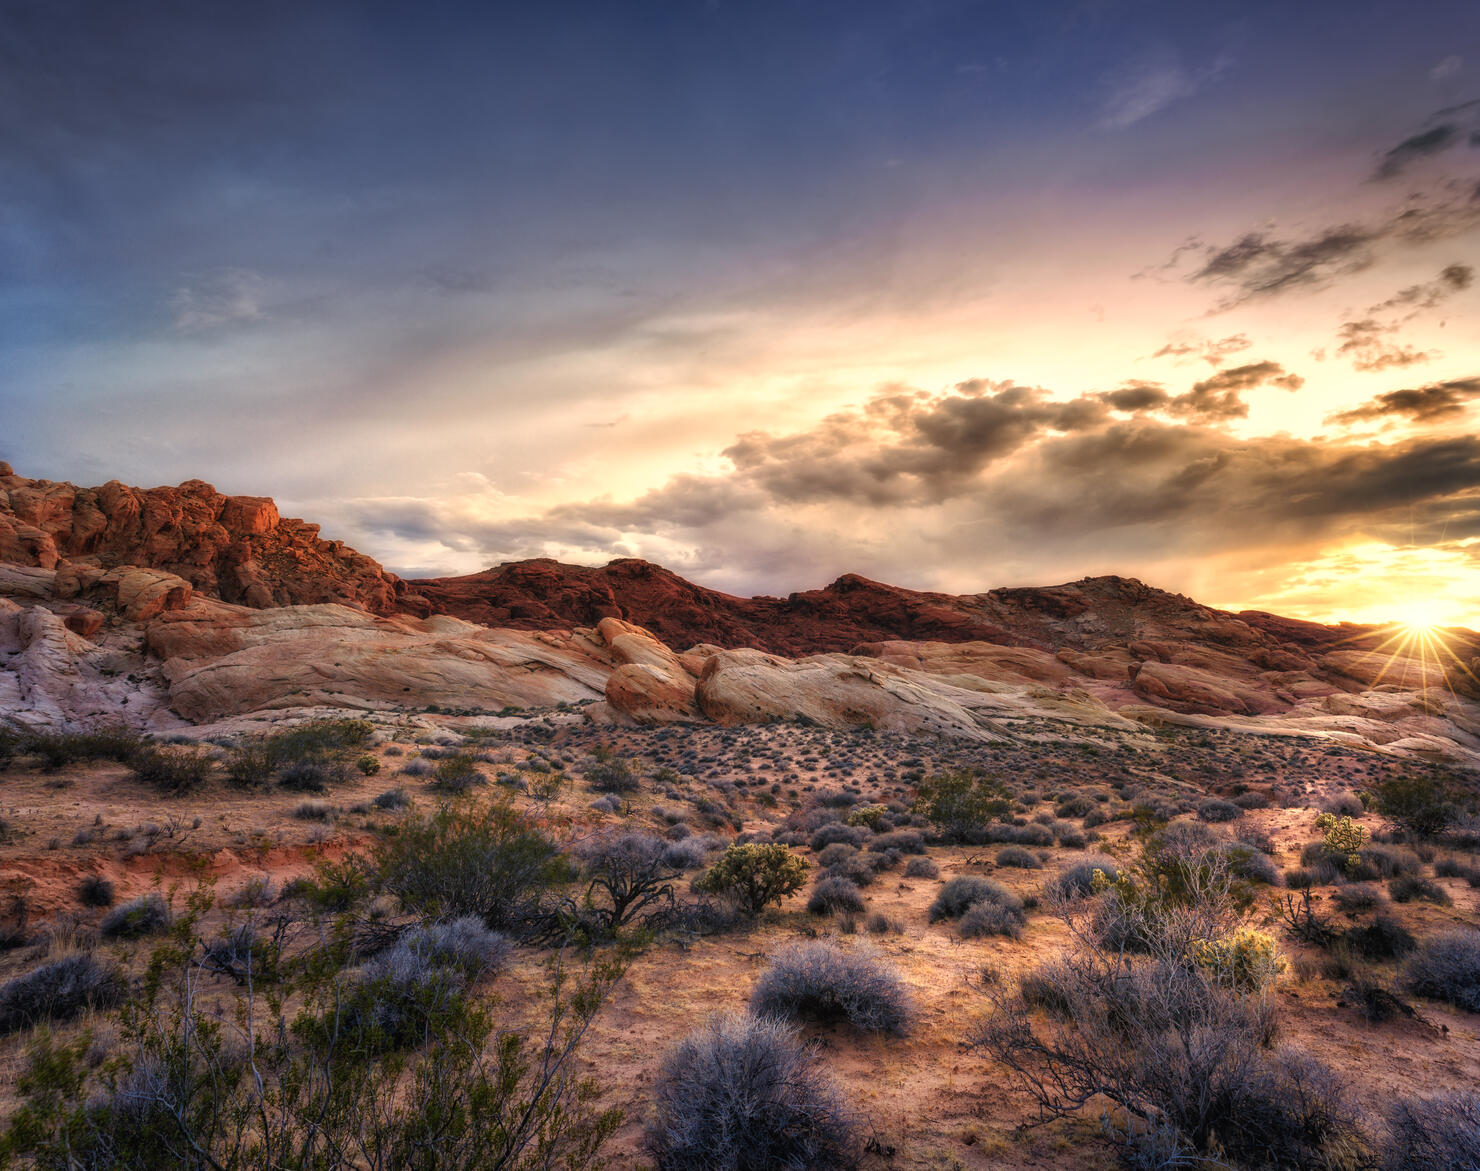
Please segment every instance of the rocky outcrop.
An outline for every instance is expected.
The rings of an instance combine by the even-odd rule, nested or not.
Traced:
[[[606,647],[590,632],[532,632],[492,630],[445,616],[422,619],[405,616],[382,618],[342,605],[315,605],[258,611],[202,599],[182,610],[165,613],[147,626],[146,648],[161,660],[173,710],[197,724],[266,709],[331,706],[365,709],[437,707],[489,711],[600,699],[614,663]]]
[[[341,542],[320,539],[318,525],[280,516],[271,498],[223,495],[208,483],[195,479],[174,487],[136,489],[115,481],[93,488],[19,477],[5,464],[0,467],[0,562],[75,575],[77,567],[107,570],[120,566],[159,570],[177,576],[199,592],[253,607],[328,602],[361,606],[375,613],[430,612],[430,607],[395,576]]]

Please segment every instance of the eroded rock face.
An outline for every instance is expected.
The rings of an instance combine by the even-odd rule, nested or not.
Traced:
[[[0,474],[0,561],[66,573],[70,563],[106,570],[125,565],[171,573],[201,592],[253,607],[328,602],[360,605],[375,613],[430,611],[402,581],[341,542],[319,539],[319,526],[280,516],[272,500],[262,497],[231,497],[196,479],[174,487],[138,489],[113,481],[95,488],[21,477]]]
[[[589,632],[529,632],[488,629],[445,616],[423,619],[401,616],[381,618],[345,606],[322,605],[255,610],[200,599],[188,608],[162,614],[146,627],[146,647],[161,659],[174,711],[199,724],[259,710],[330,705],[364,709],[430,706],[492,710],[581,702],[601,698],[613,663],[607,648]]]

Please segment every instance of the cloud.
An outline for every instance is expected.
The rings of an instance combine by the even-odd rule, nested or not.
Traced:
[[[1181,396],[1144,382],[1063,399],[1009,382],[972,380],[937,394],[897,387],[797,431],[745,433],[725,450],[730,466],[717,474],[677,476],[629,501],[594,499],[512,516],[507,501],[480,497],[365,505],[353,523],[457,550],[477,549],[488,562],[542,555],[597,562],[618,555],[647,556],[730,589],[795,587],[850,570],[924,586],[978,575],[986,550],[997,564],[1031,564],[1033,576],[1174,564],[1190,575],[1208,558],[1315,556],[1335,543],[1355,539],[1409,542],[1415,525],[1425,534],[1480,532],[1480,436],[1429,434],[1389,443],[1356,438],[1234,435],[1221,424],[1240,413],[1237,394],[1260,385],[1293,386],[1299,379],[1271,361],[1219,373]],[[1388,394],[1333,421],[1344,423],[1395,416],[1443,421],[1480,395],[1480,377]],[[436,552],[419,550],[406,564],[438,564]]]
[[[1110,129],[1125,129],[1181,100],[1192,96],[1231,65],[1229,58],[1220,57],[1202,70],[1188,70],[1176,52],[1161,52],[1115,73],[1106,79],[1107,92],[1101,111],[1101,125]]]
[[[1461,263],[1453,263],[1442,269],[1435,280],[1406,287],[1386,300],[1369,308],[1368,313],[1378,313],[1395,309],[1412,308],[1415,312],[1435,308],[1456,293],[1469,289],[1474,284],[1475,270],[1473,266]]]
[[[1317,288],[1371,267],[1386,251],[1427,245],[1469,232],[1480,225],[1480,186],[1448,179],[1372,221],[1335,224],[1300,237],[1281,237],[1269,231],[1249,232],[1227,245],[1208,245],[1198,242],[1180,247],[1168,263],[1175,267],[1188,255],[1199,258],[1186,280],[1230,290],[1219,307],[1225,309],[1253,299],[1270,297],[1301,289]]]
[[[183,332],[198,332],[260,320],[264,316],[261,301],[267,283],[260,274],[249,269],[228,267],[209,272],[178,288],[169,299],[175,328]]]
[[[1302,376],[1286,372],[1281,364],[1269,360],[1228,369],[1196,383],[1188,393],[1171,398],[1166,409],[1173,415],[1190,417],[1205,421],[1234,419],[1247,416],[1248,409],[1242,398],[1243,392],[1265,384],[1293,391],[1305,384]]]
[[[1360,407],[1330,415],[1327,421],[1345,425],[1395,417],[1422,423],[1443,422],[1463,415],[1472,400],[1480,396],[1480,376],[1446,381],[1415,388],[1401,389],[1379,395]]]
[[[1214,340],[1201,339],[1168,343],[1152,354],[1152,358],[1170,357],[1176,359],[1199,359],[1213,366],[1220,366],[1230,355],[1251,348],[1253,344],[1246,334],[1241,333]]]
[[[1480,99],[1448,107],[1437,112],[1428,119],[1424,128],[1407,137],[1382,155],[1373,176],[1380,181],[1395,178],[1417,162],[1446,152],[1461,144],[1480,145]]]
[[[1427,362],[1433,356],[1430,352],[1414,350],[1411,346],[1390,343],[1385,338],[1398,330],[1399,325],[1385,324],[1373,318],[1344,322],[1337,330],[1339,343],[1335,354],[1350,356],[1354,370],[1372,372],[1393,368],[1400,368]]]

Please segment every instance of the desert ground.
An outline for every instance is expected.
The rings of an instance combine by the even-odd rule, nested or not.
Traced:
[[[1062,952],[1067,929],[1042,901],[1049,880],[1088,851],[1130,861],[1137,853],[1132,807],[1158,804],[1161,817],[1198,822],[1197,807],[1213,795],[1230,800],[1240,815],[1211,829],[1262,843],[1278,873],[1298,868],[1323,805],[1415,768],[1411,762],[1305,739],[1182,729],[1064,739],[1046,731],[1003,746],[786,725],[746,728],[599,729],[568,709],[501,719],[420,714],[374,717],[367,764],[321,794],[234,787],[217,774],[182,795],[164,797],[117,762],[57,766],[20,754],[3,775],[4,838],[0,851],[15,926],[0,974],[4,980],[75,949],[95,950],[138,979],[152,939],[104,940],[98,928],[109,908],[81,906],[79,886],[89,875],[106,878],[115,905],[158,891],[177,910],[204,884],[217,896],[199,930],[203,939],[245,915],[275,913],[306,922],[316,914],[293,884],[369,847],[403,820],[444,804],[505,798],[561,843],[576,843],[618,828],[699,844],[676,883],[678,901],[729,841],[782,841],[818,869],[808,830],[861,807],[882,806],[899,827],[922,829],[938,877],[907,877],[904,857],[867,876],[861,913],[809,914],[806,889],[755,917],[709,928],[661,925],[644,940],[585,1035],[578,1059],[623,1119],[603,1150],[603,1166],[651,1166],[644,1139],[663,1056],[712,1012],[743,1009],[761,972],[789,942],[822,939],[875,954],[899,974],[915,1007],[901,1036],[865,1032],[837,1020],[803,1024],[803,1037],[859,1116],[868,1140],[864,1167],[1114,1167],[1118,1153],[1101,1139],[1098,1110],[1037,1125],[1034,1104],[1008,1072],[964,1041],[989,1008],[985,988],[1009,985]],[[1405,998],[1413,1014],[1368,1021],[1347,991],[1354,974],[1280,928],[1274,902],[1291,891],[1280,877],[1260,892],[1250,918],[1275,933],[1290,965],[1273,987],[1281,1040],[1317,1052],[1348,1085],[1364,1114],[1379,1120],[1392,1099],[1420,1088],[1480,1085],[1480,1017],[1443,1003]],[[1000,864],[1002,845],[944,843],[915,809],[920,780],[952,769],[975,769],[1004,778],[1013,796],[1012,820],[1041,829],[1028,867]],[[1418,939],[1480,920],[1475,842],[1467,849],[1426,844],[1415,858],[1426,875],[1447,860],[1456,876],[1434,880],[1448,903],[1380,901]],[[960,875],[991,876],[1029,903],[1021,937],[964,938],[952,921],[929,922],[929,907],[945,881]],[[514,961],[475,990],[510,1028],[536,1021],[549,946],[518,946]],[[20,1028],[0,1042],[10,1109],[34,1031]],[[437,791],[435,766],[447,757],[472,758],[478,775],[460,796]],[[601,760],[626,762],[636,782],[620,793],[603,794],[585,774]],[[60,1036],[113,1033],[105,1012],[51,1025]],[[1398,990],[1396,961],[1363,965],[1383,986]],[[409,806],[382,811],[374,798],[394,787],[406,791]],[[229,979],[204,980],[206,995],[226,995]],[[1328,905],[1337,886],[1316,884],[1315,897]],[[225,759],[230,739],[204,749]],[[1381,819],[1361,813],[1359,823],[1380,830]],[[1371,915],[1334,913],[1345,924]]]

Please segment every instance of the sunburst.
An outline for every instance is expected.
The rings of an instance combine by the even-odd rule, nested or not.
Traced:
[[[1388,657],[1374,680],[1374,685],[1388,681],[1404,686],[1414,686],[1409,680],[1413,662],[1417,661],[1417,688],[1429,687],[1432,670],[1436,669],[1446,691],[1454,696],[1456,677],[1461,675],[1473,680],[1475,675],[1453,647],[1448,631],[1439,621],[1437,608],[1420,602],[1404,605],[1402,618],[1378,632],[1384,639],[1374,649],[1374,653]],[[1397,678],[1387,678],[1396,669]]]

